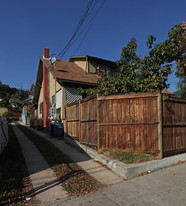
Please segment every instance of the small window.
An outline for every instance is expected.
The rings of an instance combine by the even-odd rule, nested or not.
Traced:
[[[111,76],[116,78],[118,73],[117,71],[111,70]]]
[[[55,103],[55,95],[53,95],[52,98],[52,105],[56,104]]]
[[[57,108],[59,109],[56,109],[56,116],[57,120],[60,120],[61,122],[61,108]]]
[[[38,109],[36,109],[35,112],[35,116],[38,117]]]
[[[43,112],[43,103],[44,102],[40,103],[40,114],[44,113]]]

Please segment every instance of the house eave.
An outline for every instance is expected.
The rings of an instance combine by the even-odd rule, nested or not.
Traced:
[[[99,84],[95,83],[84,82],[78,81],[64,79],[60,79],[58,78],[56,79],[59,84],[62,85],[64,84],[62,83],[69,83],[83,85],[97,86]]]

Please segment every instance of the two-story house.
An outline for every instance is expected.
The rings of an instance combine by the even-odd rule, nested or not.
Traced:
[[[50,128],[50,109],[54,108],[56,114],[62,121],[65,120],[65,109],[66,103],[71,103],[77,100],[82,99],[82,96],[77,92],[77,88],[81,87],[84,88],[97,87],[98,79],[100,78],[99,74],[106,69],[110,69],[113,74],[117,71],[115,62],[110,61],[94,57],[88,56],[73,56],[67,61],[57,60],[52,64],[49,58],[49,49],[44,47],[43,55],[44,56],[40,57],[35,90],[34,99],[37,104],[35,113],[37,117],[43,119],[43,124],[44,128]]]

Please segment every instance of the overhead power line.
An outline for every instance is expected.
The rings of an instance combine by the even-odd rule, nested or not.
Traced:
[[[74,38],[84,22],[93,3],[95,1],[93,0],[89,0],[88,4],[85,11],[78,24],[72,36],[69,41],[64,48],[59,54],[57,57],[61,57],[61,54],[67,49],[71,42]]]
[[[84,37],[83,40],[84,40],[88,33],[97,16],[105,1],[106,0],[103,0],[101,4],[97,10],[94,13],[92,17],[88,23],[87,23],[83,29],[79,34],[77,37],[77,35],[80,30],[80,29],[84,23],[87,19],[90,14],[94,9],[98,1],[99,0],[96,0],[94,3],[94,0],[90,0],[82,17],[81,18],[79,23],[74,32],[72,36],[66,45],[63,49],[58,55],[57,58],[62,58],[69,49],[77,40],[83,33],[83,32],[88,28],[87,32]],[[82,43],[82,40],[78,47],[78,50],[81,45]]]
[[[77,40],[80,36],[86,29],[88,26],[88,29],[86,33],[80,43],[75,52],[75,54],[76,54],[83,42],[87,36],[94,22],[95,21],[98,14],[100,10],[104,4],[105,0],[103,0],[101,5],[100,6],[97,10],[93,17],[91,19],[88,23],[84,28],[82,31],[75,40]]]

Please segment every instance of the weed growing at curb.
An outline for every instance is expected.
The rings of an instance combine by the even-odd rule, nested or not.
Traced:
[[[83,195],[93,191],[96,191],[100,186],[101,188],[101,184],[94,179],[94,178],[89,175],[67,156],[64,154],[56,147],[48,141],[21,125],[17,125],[22,131],[34,144],[43,156],[50,166],[61,183],[64,188],[68,191],[69,195]]]
[[[155,156],[154,156],[150,154],[139,153],[131,152],[127,152],[118,150],[108,149],[102,149],[98,152],[105,155],[112,158],[123,162],[128,164],[144,162],[152,160],[155,160],[156,159]]]

